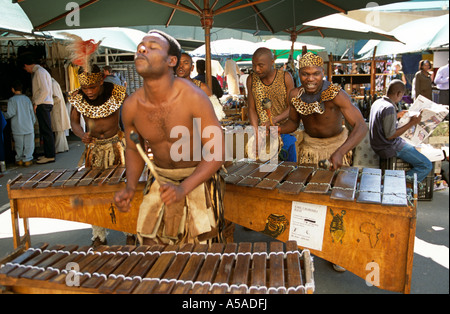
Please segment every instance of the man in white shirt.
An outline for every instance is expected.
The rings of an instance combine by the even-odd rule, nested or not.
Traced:
[[[32,74],[32,101],[38,122],[39,126],[39,133],[43,140],[44,156],[38,159],[37,164],[43,164],[55,161],[55,140],[51,125],[51,113],[53,106],[53,101],[52,82],[50,74],[42,67],[36,64],[31,60],[24,59],[23,62],[24,66],[23,67],[28,73]]]
[[[440,67],[436,74],[435,81],[434,81],[436,85],[439,90],[439,103],[445,105],[449,105],[449,65],[447,62],[447,65]]]

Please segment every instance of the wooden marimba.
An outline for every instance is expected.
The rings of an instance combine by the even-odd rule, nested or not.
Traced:
[[[414,198],[408,197],[404,171],[386,170],[383,175],[381,169],[362,169],[345,167],[336,172],[317,168],[310,165],[301,165],[285,162],[273,167],[262,163],[241,161],[227,166],[227,171],[220,171],[227,184],[224,202],[225,218],[235,223],[270,236],[282,241],[296,240],[300,247],[309,249],[311,253],[343,267],[374,285],[387,290],[409,293],[411,281],[416,220],[417,184],[414,184]]]
[[[288,242],[284,252],[282,242],[273,242],[267,251],[267,243],[252,243],[228,244],[213,244],[209,247],[203,244],[186,244],[179,247],[174,245],[164,246],[160,245],[148,246],[101,246],[95,249],[84,247],[56,245],[48,248],[45,243],[29,249],[19,256],[12,256],[0,263],[0,284],[17,293],[80,293],[189,294],[223,293],[287,294],[295,294],[314,293],[313,269],[310,255],[308,250],[299,253],[296,242]]]
[[[51,170],[33,171],[19,175],[7,183],[8,195],[10,200],[12,221],[14,248],[24,245],[28,248],[30,244],[30,236],[28,218],[38,217],[59,219],[90,224],[106,228],[135,234],[137,217],[142,198],[142,191],[145,186],[146,176],[141,177],[139,186],[132,204],[132,208],[129,213],[121,213],[114,205],[114,193],[125,187],[125,167],[113,167],[104,171],[86,168],[70,170],[66,169],[58,170]],[[19,229],[19,218],[23,218],[25,234],[21,239]]]

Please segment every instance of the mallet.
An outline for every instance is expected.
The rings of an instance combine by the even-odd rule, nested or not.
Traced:
[[[153,163],[149,158],[143,149],[140,143],[138,134],[136,134],[133,130],[130,135],[130,139],[135,143],[139,153],[147,165],[150,170],[151,174],[154,176],[155,180],[161,183],[159,176],[156,171]]]

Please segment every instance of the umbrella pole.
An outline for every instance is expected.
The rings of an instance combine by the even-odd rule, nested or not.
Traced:
[[[205,37],[206,69],[206,78],[205,82],[212,91],[212,77],[211,54],[211,30],[213,23],[214,18],[210,9],[210,5],[209,0],[204,0],[204,8],[201,21],[202,22],[202,26],[205,32]]]

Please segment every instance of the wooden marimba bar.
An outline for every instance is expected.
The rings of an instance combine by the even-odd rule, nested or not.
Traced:
[[[224,202],[225,218],[235,223],[270,236],[282,241],[296,240],[300,247],[310,249],[311,253],[343,267],[364,279],[371,284],[387,290],[409,293],[411,281],[414,243],[416,223],[417,183],[413,184],[414,196],[408,195],[404,171],[385,170],[384,175],[380,169],[362,169],[345,167],[336,172],[287,162],[272,166],[256,162],[241,161],[229,165],[221,174],[227,184]]]
[[[12,221],[14,248],[24,245],[28,248],[30,244],[30,235],[28,219],[34,217],[59,219],[90,224],[114,230],[127,232],[132,234],[136,234],[136,224],[139,207],[142,201],[142,191],[145,185],[146,178],[142,175],[136,195],[132,203],[132,208],[129,213],[120,213],[114,205],[114,193],[125,187],[125,167],[113,167],[104,171],[86,168],[69,170],[70,169],[33,171],[19,175],[7,183],[8,195],[10,200]],[[19,218],[23,218],[25,234],[21,238],[19,230]]]
[[[0,265],[0,284],[17,293],[72,293],[163,294],[222,294],[226,293],[239,294],[298,294],[313,293],[314,286],[312,260],[308,251],[299,252],[296,242],[287,242],[285,251],[281,242],[270,243],[269,251],[265,243],[249,243],[213,244],[209,246],[202,244],[187,244],[180,246],[171,245],[167,246],[158,245],[148,246],[101,246],[95,249],[84,247],[55,245],[47,249],[47,244],[40,244],[15,257],[11,256]]]

